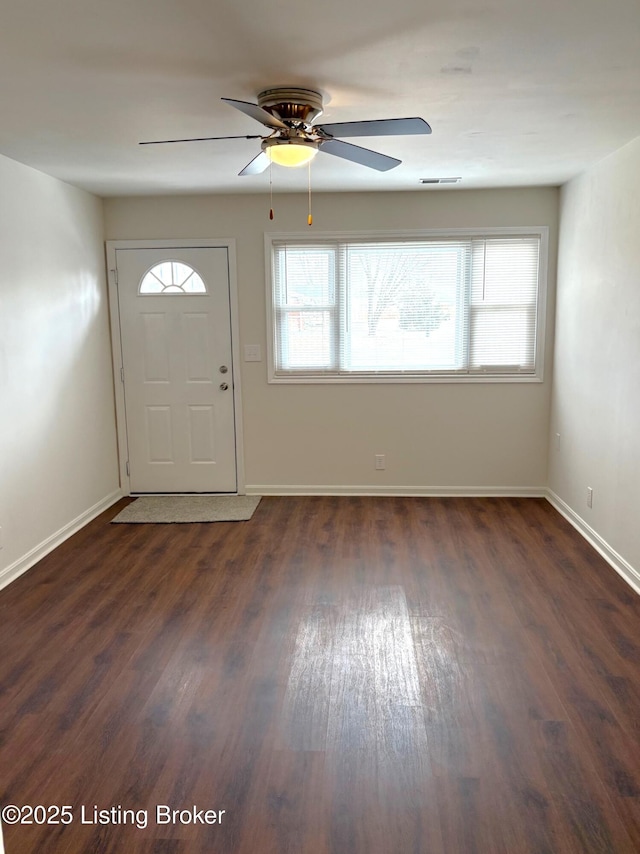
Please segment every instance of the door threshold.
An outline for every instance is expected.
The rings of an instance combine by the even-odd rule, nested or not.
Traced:
[[[184,497],[200,496],[204,497],[227,496],[241,495],[241,493],[236,491],[232,492],[131,492],[128,497],[136,498],[139,497],[151,497],[155,496],[162,497],[175,497],[186,496]]]

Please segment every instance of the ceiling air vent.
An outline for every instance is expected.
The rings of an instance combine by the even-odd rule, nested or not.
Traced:
[[[444,178],[421,178],[420,181],[421,184],[455,184],[461,182],[461,177],[446,177]]]

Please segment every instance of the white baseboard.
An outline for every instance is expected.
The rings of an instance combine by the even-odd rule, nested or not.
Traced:
[[[281,485],[247,484],[246,495],[279,496],[363,496],[432,497],[546,497],[547,491],[545,487],[506,487],[502,486],[472,487],[387,486],[355,485]]]
[[[110,507],[123,496],[122,490],[118,489],[98,502],[31,550],[25,555],[4,569],[0,571],[0,590],[24,573],[63,542],[82,528],[93,519]]]
[[[596,550],[635,591],[640,594],[640,573],[633,567],[620,555],[581,517],[565,502],[555,493],[550,489],[546,489],[546,498],[552,505]]]
[[[545,497],[552,505],[596,550],[635,591],[640,594],[640,573],[620,555],[564,501],[550,489],[542,487],[463,487],[367,486],[303,485],[263,485],[251,484],[246,486],[246,495],[281,496],[349,496],[448,497]],[[0,572],[0,590],[29,569],[63,542],[111,506],[123,496],[122,490],[118,489],[98,502],[5,569]]]

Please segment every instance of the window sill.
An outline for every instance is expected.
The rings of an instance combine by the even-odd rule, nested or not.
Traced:
[[[343,375],[270,375],[267,381],[271,384],[330,384],[334,385],[349,384],[429,384],[436,383],[440,384],[513,383],[543,383],[543,377],[533,374],[524,374],[510,373],[501,375],[463,374],[410,375],[396,374],[379,375],[365,374]]]

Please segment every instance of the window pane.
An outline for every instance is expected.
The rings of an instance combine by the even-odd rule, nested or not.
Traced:
[[[535,345],[539,241],[527,237],[478,240],[473,242],[472,291],[472,319],[470,339],[470,370],[494,371],[507,370],[533,371],[535,367]]]
[[[183,281],[181,287],[182,290],[187,293],[205,293],[206,289],[203,281],[199,275],[195,271],[191,271],[187,277]]]
[[[150,274],[162,282],[163,286],[167,286],[173,284],[173,267],[171,262],[165,262],[155,266],[150,272]]]
[[[422,244],[409,243],[405,244],[369,244],[349,246],[346,261],[348,334],[343,343],[342,361],[345,370],[437,370],[454,369],[458,366],[457,349],[457,333],[462,321],[460,295],[465,247],[456,243]]]
[[[162,293],[164,286],[161,280],[159,280],[154,274],[152,270],[151,272],[147,273],[140,285],[139,293],[143,294]]]
[[[472,313],[471,333],[472,343],[472,369],[508,367],[524,370],[533,370],[535,358],[535,314],[530,307],[507,307],[475,310]]]
[[[281,313],[281,331],[279,364],[286,369],[304,368],[321,370],[333,367],[333,325],[330,311],[288,310]]]
[[[280,254],[279,274],[280,284],[280,305],[325,306],[334,304],[334,263],[335,253],[331,250],[310,246],[294,248],[284,247]]]
[[[534,304],[536,300],[538,277],[538,244],[529,239],[474,240],[472,300],[474,304],[513,305]]]
[[[304,244],[293,246],[282,244],[274,248],[274,299],[276,315],[280,320],[275,331],[276,365],[281,370],[325,371],[336,368],[335,305],[335,247]]]

